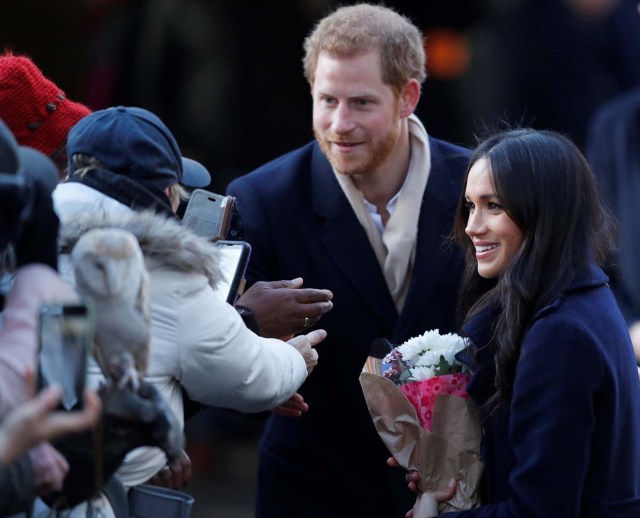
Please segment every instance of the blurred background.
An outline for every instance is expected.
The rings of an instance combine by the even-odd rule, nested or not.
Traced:
[[[212,173],[211,190],[222,194],[230,180],[312,139],[310,94],[301,67],[303,39],[319,19],[337,6],[356,2],[320,0],[283,0],[276,2],[229,0],[4,0],[0,28],[0,45],[28,56],[73,99],[95,110],[118,104],[142,106],[158,114],[175,134],[184,154],[203,162]],[[596,109],[607,100],[640,84],[640,9],[638,0],[389,0],[384,3],[411,18],[425,32],[429,74],[417,112],[431,135],[471,147],[478,135],[503,124],[551,128],[567,134],[582,148],[589,120]],[[257,442],[263,422],[257,418],[208,408],[187,422],[187,440],[194,467],[194,479],[187,491],[197,497],[193,517],[220,516],[238,518],[253,516],[254,480]]]

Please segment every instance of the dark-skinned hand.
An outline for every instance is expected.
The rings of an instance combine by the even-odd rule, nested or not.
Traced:
[[[323,289],[302,288],[303,282],[302,277],[291,280],[285,280],[269,282],[260,281],[251,286],[237,301],[237,305],[249,308],[257,322],[261,336],[270,338],[287,339],[294,335],[312,328],[333,306],[332,299],[333,295],[331,291]]]

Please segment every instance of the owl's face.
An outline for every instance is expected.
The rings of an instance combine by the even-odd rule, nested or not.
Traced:
[[[139,290],[145,270],[143,257],[137,241],[133,235],[126,231],[119,229],[95,229],[86,233],[79,239],[72,252],[72,260],[74,265],[77,287],[81,294],[88,294],[94,297],[125,298],[135,298]]]

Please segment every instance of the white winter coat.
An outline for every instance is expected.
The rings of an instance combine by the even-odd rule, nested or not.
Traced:
[[[150,276],[151,326],[150,356],[146,380],[154,384],[164,396],[181,424],[183,424],[183,404],[180,386],[185,388],[191,399],[209,405],[233,409],[249,413],[272,409],[287,401],[307,378],[306,362],[294,347],[279,340],[260,337],[248,329],[235,309],[216,294],[213,288],[219,277],[216,250],[210,242],[197,236],[177,221],[149,212],[135,212],[98,191],[79,183],[63,183],[58,185],[53,193],[55,209],[61,220],[61,251],[68,252],[83,232],[96,227],[119,227],[132,232],[139,241]],[[131,453],[118,473],[127,487],[143,483],[165,465],[166,460],[160,449],[142,448]],[[60,257],[60,269],[64,277],[73,278],[69,257]],[[101,375],[95,363],[91,377],[97,385]]]

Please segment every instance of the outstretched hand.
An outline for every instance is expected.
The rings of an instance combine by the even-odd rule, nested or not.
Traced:
[[[87,392],[84,397],[85,405],[83,410],[74,412],[55,411],[60,401],[62,394],[61,388],[55,384],[44,389],[32,399],[20,407],[15,409],[4,419],[0,428],[0,461],[7,465],[31,448],[43,441],[51,440],[67,433],[78,431],[93,427],[97,422],[100,415],[101,405],[99,397],[93,392]]]
[[[457,488],[457,483],[453,478],[449,483],[449,487],[432,492],[421,493],[416,507],[406,513],[405,518],[428,518],[438,516],[438,504],[450,500],[456,494]],[[409,470],[405,477],[407,481],[409,489],[415,493],[419,492],[420,473],[415,470]],[[401,467],[394,457],[387,458],[387,464],[392,467]]]
[[[325,330],[321,329],[318,329],[303,335],[299,335],[291,339],[287,342],[297,350],[304,358],[307,368],[308,374],[311,374],[318,361],[318,353],[314,347],[319,343],[326,338],[327,334]]]
[[[285,339],[312,327],[319,321],[321,317],[332,309],[333,305],[331,301],[333,295],[331,291],[323,289],[302,288],[303,282],[302,277],[291,280],[285,280],[269,282],[260,281],[251,286],[238,300],[236,305],[249,308],[257,322],[262,337]]]
[[[325,330],[320,329],[311,332],[305,335],[299,335],[289,340],[288,343],[297,349],[303,357],[307,365],[308,374],[310,375],[318,360],[318,353],[313,347],[326,338],[327,334]],[[295,393],[291,398],[281,405],[271,411],[278,415],[290,417],[299,417],[304,413],[308,411],[308,406],[305,402],[301,394]]]

